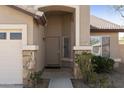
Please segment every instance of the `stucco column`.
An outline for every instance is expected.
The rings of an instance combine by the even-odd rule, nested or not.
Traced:
[[[77,49],[82,50],[91,50],[92,47],[90,45],[90,7],[85,5],[86,6],[83,5],[81,5],[77,7],[75,11],[75,43],[74,50],[79,50]]]
[[[80,22],[79,24],[80,20],[80,14],[79,16],[80,12],[80,8],[78,7],[76,7],[75,12],[75,46],[79,46],[80,45],[79,42],[80,36],[79,38],[80,32]]]
[[[92,48],[90,45],[90,10],[89,6],[80,5],[77,9],[76,7],[75,16],[75,45],[73,49],[74,51],[74,77],[77,78],[81,78],[80,70],[78,66],[79,65],[75,63],[75,55],[78,54],[82,53],[83,52],[91,52]]]
[[[80,23],[79,21],[80,25],[80,29],[79,33],[80,31],[80,37],[79,35],[80,39],[79,40],[80,46],[87,45],[91,44],[90,43],[90,6],[87,5],[83,6],[85,5],[80,5],[79,7],[80,15],[79,13]]]

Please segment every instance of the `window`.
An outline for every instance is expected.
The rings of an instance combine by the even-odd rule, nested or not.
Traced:
[[[64,53],[63,54],[64,58],[69,58],[70,57],[69,50],[69,38],[68,37],[64,37],[63,48],[64,48],[63,51]]]
[[[2,32],[0,32],[0,39],[6,39],[6,33]]]
[[[96,55],[102,55],[100,56],[110,57],[110,37],[104,36],[91,36],[91,44],[93,48],[92,53]]]
[[[124,44],[124,32],[119,32],[119,44]]]
[[[101,38],[100,37],[92,36],[91,39],[91,44],[93,48],[92,53],[93,51],[93,54],[97,55],[101,55],[101,44],[102,46],[101,42]]]
[[[109,57],[110,57],[110,37],[102,37],[102,56]]]
[[[13,40],[21,40],[22,38],[22,33],[10,33],[10,39]]]

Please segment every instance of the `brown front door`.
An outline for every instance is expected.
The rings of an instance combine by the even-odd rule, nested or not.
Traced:
[[[46,40],[46,66],[49,67],[55,67],[60,66],[60,39],[57,37],[47,37]]]

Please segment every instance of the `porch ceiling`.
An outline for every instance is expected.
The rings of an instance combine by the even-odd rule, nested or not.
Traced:
[[[48,6],[40,7],[39,10],[44,12],[53,11],[61,11],[70,12],[71,13],[75,11],[75,9],[71,7],[64,6],[60,5],[56,5],[52,6]]]
[[[45,12],[46,17],[48,15],[69,15],[70,14],[71,15],[73,13],[62,11],[49,11]]]

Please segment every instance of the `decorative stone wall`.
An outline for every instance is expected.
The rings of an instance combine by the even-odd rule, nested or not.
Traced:
[[[77,79],[81,79],[82,77],[81,72],[78,65],[75,61],[75,55],[77,54],[81,54],[83,52],[91,53],[91,50],[74,50],[74,66],[73,71],[74,69],[73,73],[74,71],[74,78]]]
[[[31,86],[30,83],[30,74],[35,71],[35,65],[36,61],[35,52],[37,51],[31,50],[23,50],[23,81],[24,87],[25,87],[29,86],[27,87]]]

